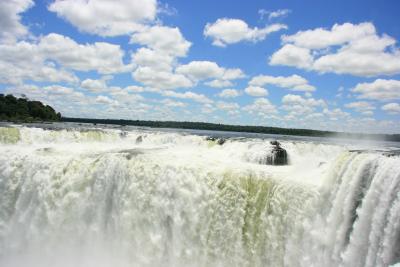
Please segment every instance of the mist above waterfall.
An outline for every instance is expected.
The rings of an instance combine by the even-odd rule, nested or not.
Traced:
[[[81,128],[48,129],[19,127],[0,127],[0,266],[253,266],[390,266],[400,261],[400,157],[395,155],[390,157],[377,152],[350,152],[355,145],[305,140],[282,140],[281,145],[287,150],[290,164],[285,166],[269,166],[262,163],[271,147],[270,138],[232,137],[221,146],[197,134],[135,129],[130,130]]]

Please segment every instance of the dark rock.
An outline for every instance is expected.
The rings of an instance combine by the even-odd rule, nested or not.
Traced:
[[[215,141],[218,139],[216,137],[208,136],[206,138],[207,141]]]
[[[223,145],[226,141],[226,139],[222,138],[212,137],[214,136],[209,136],[205,138],[207,139],[205,140],[215,142],[219,145]]]
[[[280,147],[280,143],[277,141],[275,140],[270,142],[271,145],[276,145],[274,146]]]
[[[125,131],[121,132],[119,133],[121,134],[119,134],[121,138],[125,138],[127,136],[128,132],[123,132]]]
[[[138,136],[136,139],[136,144],[139,144],[143,142],[143,137],[142,136]]]
[[[226,141],[227,140],[223,138],[219,138],[217,142],[218,145],[223,145]]]
[[[270,152],[270,153],[266,158],[266,164],[269,165],[287,165],[288,163],[288,158],[287,151],[281,147],[279,142],[277,141],[270,141],[271,145],[275,145],[274,146]]]

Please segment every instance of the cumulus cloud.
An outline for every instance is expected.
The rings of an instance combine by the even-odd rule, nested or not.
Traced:
[[[0,81],[7,83],[20,83],[25,80],[44,81],[49,81],[53,82],[64,81],[72,83],[77,82],[78,78],[68,70],[89,71],[96,71],[103,74],[125,72],[129,71],[133,66],[123,64],[123,59],[124,53],[120,46],[102,42],[98,42],[91,44],[79,44],[68,37],[58,34],[53,33],[42,37],[34,42],[20,41],[13,45],[5,44],[0,44]]]
[[[194,86],[196,84],[183,74],[175,72],[176,59],[179,57],[185,57],[191,45],[182,35],[178,28],[174,28],[162,26],[153,26],[144,31],[137,32],[131,37],[131,42],[137,43],[146,46],[138,49],[132,56],[132,61],[136,64],[136,68],[132,74],[132,77],[137,81],[149,87],[156,89],[167,89],[186,88]]]
[[[251,95],[249,96],[260,97],[266,96],[268,95],[268,91],[265,89],[261,87],[257,86],[249,86],[244,90],[246,94]]]
[[[118,102],[114,100],[107,96],[101,95],[99,96],[97,96],[95,100],[97,103],[102,104],[114,105],[118,105]]]
[[[189,63],[188,64],[177,67],[176,72],[179,73],[183,74],[189,77],[194,80],[202,80],[212,78],[222,77],[224,73],[224,69],[218,66],[215,62],[205,61],[193,61]]]
[[[340,121],[338,120],[344,121],[351,118],[350,114],[347,112],[342,111],[340,108],[330,109],[326,108],[323,110],[323,114],[328,117],[331,121]]]
[[[303,97],[299,95],[287,94],[282,99],[282,105],[283,103],[282,109],[286,110],[292,114],[297,116],[315,112],[316,108],[319,107],[325,107],[326,103],[321,99],[318,100],[313,98],[303,98]]]
[[[99,1],[91,0],[57,0],[49,5],[48,9],[67,21],[73,25],[81,31],[104,36],[114,36],[128,34],[141,30],[148,24],[155,21],[157,13],[157,0],[118,0],[120,1],[106,0]]]
[[[142,83],[147,86],[157,89],[167,89],[186,88],[194,86],[193,82],[184,75],[166,71],[155,71],[149,67],[140,67],[133,72],[133,78],[137,81]]]
[[[22,41],[12,45],[8,44],[0,44],[0,82],[8,84],[20,84],[25,80],[57,82],[63,81],[65,82],[74,83],[78,81],[78,78],[72,73],[66,70],[62,67],[57,67],[54,63],[47,60],[49,57],[42,52],[38,44]]]
[[[268,117],[272,115],[277,113],[276,107],[266,98],[256,98],[252,104],[243,107],[243,110],[246,111],[251,114],[260,116],[264,117]]]
[[[149,67],[156,71],[172,71],[175,59],[174,57],[166,53],[143,47],[139,49],[132,55],[132,61],[137,65],[144,67]]]
[[[345,23],[340,25],[336,24],[330,29],[319,28],[305,31],[300,31],[293,35],[284,35],[282,39],[284,46],[273,54],[268,61],[272,65],[283,65],[296,67],[309,70],[314,70],[321,73],[331,72],[341,74],[350,74],[358,76],[367,76],[392,75],[400,73],[400,52],[399,48],[395,46],[397,40],[387,35],[378,36],[375,27],[372,23],[367,22],[358,24]]]
[[[306,69],[310,69],[313,63],[314,59],[309,49],[300,47],[291,44],[287,44],[273,54],[270,58],[269,63],[272,65],[283,65],[296,67]]]
[[[236,113],[239,109],[240,108],[239,104],[232,102],[218,101],[216,105],[217,108],[222,110],[230,112],[230,114],[232,114]]]
[[[398,103],[389,103],[381,107],[382,110],[388,113],[393,115],[398,114],[400,114],[400,104]]]
[[[58,107],[62,109],[65,107],[66,103],[71,104],[77,104],[86,103],[87,97],[82,93],[77,91],[72,88],[58,85],[54,85],[39,87],[35,85],[27,84],[20,85],[6,88],[6,92],[16,95],[17,94],[25,94],[28,98],[38,100],[53,106],[59,111]]]
[[[41,53],[46,57],[57,62],[63,66],[76,70],[83,71],[97,70],[100,73],[106,74],[109,73],[126,72],[132,68],[128,65],[124,65],[123,60],[124,53],[120,46],[104,42],[96,42],[92,44],[79,44],[70,38],[59,34],[53,33],[43,37],[38,45]]]
[[[176,72],[182,74],[183,74],[195,81],[210,79],[216,79],[219,81],[227,81],[242,78],[244,77],[244,73],[239,69],[226,69],[222,67],[218,66],[218,64],[214,62],[208,61],[191,61],[190,63],[176,67]]]
[[[298,75],[293,75],[285,77],[283,76],[274,76],[260,75],[254,77],[250,80],[249,84],[253,86],[263,86],[269,84],[284,88],[288,88],[293,91],[301,91],[310,92],[315,91],[315,87],[309,84],[307,80],[304,78]]]
[[[0,42],[5,43],[13,43],[19,38],[26,36],[29,32],[27,28],[21,23],[21,14],[30,8],[35,4],[32,0],[14,0],[12,1],[0,1],[0,29],[1,27],[0,36]]]
[[[257,42],[265,39],[268,34],[279,31],[283,29],[287,29],[287,26],[283,24],[274,24],[266,26],[263,28],[256,28],[258,27],[250,28],[244,20],[236,19],[222,18],[213,23],[207,23],[204,30],[204,36],[211,38],[213,41],[213,45],[223,47],[227,45],[237,43],[243,41]]]
[[[184,93],[179,93],[172,91],[165,91],[161,93],[163,94],[162,95],[169,97],[179,98],[184,99],[189,99],[199,103],[210,104],[214,102],[203,94],[199,94],[189,91],[188,91]]]
[[[357,111],[374,110],[375,108],[372,103],[364,101],[355,101],[357,102],[352,102],[345,105],[345,107],[357,110]]]
[[[107,90],[108,89],[107,82],[108,80],[112,79],[112,76],[105,76],[100,79],[86,79],[82,81],[80,86],[84,89],[92,92],[95,93],[103,92]]]
[[[364,99],[369,99],[381,101],[386,101],[400,99],[400,81],[396,80],[377,79],[373,82],[369,83],[360,83],[355,86],[351,91],[358,94],[357,98]]]
[[[241,95],[241,92],[237,90],[233,89],[225,89],[221,91],[218,95],[219,97],[224,98],[235,98]]]
[[[188,104],[179,101],[175,101],[171,99],[164,99],[160,102],[162,103],[166,106],[171,107],[186,107],[187,105]]]
[[[268,17],[268,20],[272,20],[278,18],[285,17],[292,11],[288,9],[280,9],[273,11],[269,11],[264,9],[260,9],[258,12],[262,20],[264,17]]]
[[[361,113],[364,115],[370,116],[373,115],[373,111],[376,109],[374,105],[370,102],[362,101],[355,101],[357,102],[352,102],[345,105],[345,107],[356,110],[356,111]]]
[[[164,54],[169,55],[176,57],[184,57],[187,53],[190,47],[191,47],[191,43],[184,38],[178,28],[169,27],[156,25],[156,26],[146,28],[139,32],[133,34],[131,38],[131,43],[135,43],[140,44]]]
[[[211,87],[218,88],[230,87],[234,85],[233,84],[231,81],[227,80],[220,80],[216,79],[205,83],[205,85],[207,85]]]

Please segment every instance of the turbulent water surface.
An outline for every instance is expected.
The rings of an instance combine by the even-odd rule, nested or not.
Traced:
[[[285,140],[280,143],[288,152],[290,164],[286,166],[268,166],[263,164],[271,148],[270,137],[259,138],[255,135],[245,138],[231,137],[221,146],[199,134],[145,129],[120,129],[64,126],[50,129],[40,127],[0,126],[0,266],[72,266],[273,266],[314,266],[333,267],[390,266],[400,262],[400,158],[396,153],[368,152],[350,152],[358,146],[307,140]]]

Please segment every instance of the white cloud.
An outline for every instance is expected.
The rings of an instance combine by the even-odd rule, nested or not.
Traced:
[[[217,108],[226,111],[235,111],[239,110],[240,106],[237,103],[231,102],[218,101],[216,105]]]
[[[277,113],[276,107],[272,104],[270,102],[267,98],[256,98],[253,103],[244,107],[243,106],[243,110],[248,112],[252,114],[264,117],[268,117],[272,115]]]
[[[216,79],[205,83],[205,85],[207,85],[211,87],[218,88],[230,87],[234,85],[233,84],[231,81],[227,80],[220,80]]]
[[[298,47],[291,44],[286,44],[280,49],[271,56],[269,62],[272,65],[283,65],[290,66],[307,69],[311,68],[313,61],[313,57],[310,50],[306,48]]]
[[[157,89],[169,89],[182,88],[186,88],[194,86],[193,82],[183,75],[181,74],[176,74],[171,72],[165,71],[155,71],[149,67],[138,67],[133,73],[133,78],[137,81],[142,83],[147,86]]]
[[[303,97],[299,95],[287,94],[282,99],[283,106],[281,107],[285,110],[288,111],[294,116],[302,115],[315,112],[316,107],[324,107],[327,105],[326,104],[323,100],[319,99],[319,100],[312,98],[303,98]]]
[[[107,83],[106,83],[108,79],[106,78],[104,79],[97,80],[95,79],[86,79],[81,82],[81,88],[85,89],[94,93],[97,93],[102,92],[107,90]]]
[[[132,43],[137,43],[148,47],[156,51],[162,52],[164,54],[176,57],[185,57],[188,51],[192,44],[184,38],[178,28],[175,28],[156,25],[158,26],[148,27],[141,31],[133,34],[131,40]]]
[[[315,87],[307,83],[309,82],[304,78],[298,75],[293,75],[285,77],[283,76],[274,76],[260,75],[252,78],[249,84],[255,86],[263,86],[267,84],[271,84],[277,86],[290,89],[293,91],[301,91],[310,92],[315,91]]]
[[[63,68],[57,67],[53,62],[46,61],[46,56],[41,51],[39,45],[23,41],[12,45],[8,44],[0,44],[0,83],[13,84],[20,84],[25,80],[31,80],[41,82],[41,81],[58,82],[64,81],[65,82],[74,83],[78,81],[78,78],[72,73]]]
[[[378,36],[373,24],[368,22],[357,24],[345,23],[340,25],[336,24],[329,30],[319,28],[312,30],[300,31],[293,35],[283,36],[282,40],[285,45],[271,56],[270,61],[270,65],[287,65],[309,70],[313,70],[323,73],[331,72],[339,74],[350,74],[358,76],[367,76],[392,75],[400,73],[400,50],[395,46],[396,40],[388,35]]]
[[[134,86],[129,86],[125,87],[125,91],[126,89],[129,93],[130,92],[136,93],[143,92],[146,90],[143,87],[139,86],[132,85]]]
[[[231,69],[224,69],[224,73],[222,77],[223,80],[233,80],[243,78],[245,77],[245,75],[241,69],[237,68],[233,68]]]
[[[211,78],[215,78],[222,77],[224,73],[224,69],[218,66],[215,62],[205,61],[193,61],[185,65],[182,65],[176,68],[176,72],[187,76],[194,80],[202,80]]]
[[[53,33],[42,38],[38,46],[43,56],[55,61],[64,66],[75,70],[84,71],[96,70],[100,73],[108,73],[125,72],[132,68],[130,65],[124,65],[122,60],[124,53],[120,46],[103,42],[96,42],[92,44],[79,44],[68,37]]]
[[[360,83],[355,86],[351,91],[359,94],[356,98],[365,99],[369,99],[381,101],[386,101],[391,100],[400,99],[400,81],[396,80],[377,79],[373,82],[369,83]]]
[[[297,46],[310,49],[321,49],[336,45],[340,45],[355,41],[366,36],[374,35],[376,34],[375,27],[370,23],[361,23],[356,25],[349,23],[345,23],[340,25],[338,24],[333,25],[331,29],[327,30],[323,28],[318,28],[311,30],[304,31],[300,31],[293,35],[283,35],[281,40],[285,43],[292,43]]]
[[[86,71],[90,71],[94,70],[104,74],[111,73],[126,72],[132,69],[132,65],[125,65],[123,62],[124,53],[120,46],[102,42],[98,42],[91,44],[79,44],[67,37],[58,34],[52,33],[33,42],[20,41],[13,45],[5,44],[0,44],[0,81],[6,83],[20,83],[25,80],[58,82],[63,81],[75,83],[79,80],[70,70]]]
[[[287,29],[287,26],[283,24],[273,24],[260,29],[256,27],[251,29],[246,22],[240,19],[236,19],[222,18],[213,23],[207,23],[204,30],[204,35],[213,39],[213,45],[223,47],[227,45],[237,43],[243,41],[257,42],[265,39],[268,34],[285,29]]]
[[[373,105],[372,103],[364,101],[355,101],[357,102],[352,102],[345,105],[345,107],[352,109],[353,109],[364,114],[365,115],[371,115],[371,112],[376,109]]]
[[[157,12],[157,0],[121,0],[117,1],[109,0],[103,0],[99,1],[91,0],[57,0],[49,5],[48,9],[69,22],[81,31],[104,36],[114,36],[128,34],[135,32],[144,28],[146,24],[153,22],[156,18]]]
[[[265,89],[261,87],[257,86],[249,86],[244,90],[246,94],[256,97],[261,97],[266,96],[268,95],[268,91]]]
[[[123,104],[126,106],[131,106],[135,102],[135,106],[139,106],[143,107],[144,103],[142,102],[145,100],[144,97],[139,94],[137,94],[137,91],[133,91],[128,88],[130,87],[122,88],[114,86],[107,88],[108,93],[113,96],[113,98],[117,100],[118,104]]]
[[[183,99],[190,99],[197,102],[206,104],[210,104],[214,102],[203,94],[199,94],[189,91],[188,91],[184,93],[179,93],[172,91],[165,91],[161,93],[163,94],[162,95],[170,97],[180,98]]]
[[[233,98],[237,97],[241,95],[241,92],[237,91],[239,90],[231,89],[225,89],[218,94],[219,97],[224,98]]]
[[[183,74],[195,81],[203,80],[208,79],[216,79],[220,81],[225,81],[237,79],[244,77],[244,73],[239,69],[226,69],[222,67],[218,66],[218,64],[214,62],[208,61],[191,61],[190,63],[176,67],[176,72],[182,74]]]
[[[398,103],[389,103],[381,107],[381,109],[388,113],[393,115],[398,114],[400,114],[400,104]]]
[[[265,16],[268,16],[269,21],[270,20],[281,17],[285,17],[292,11],[288,9],[281,9],[274,11],[269,11],[264,9],[260,9],[258,12],[262,20]]]
[[[46,86],[39,88],[38,86],[29,84],[24,84],[17,86],[11,87],[6,89],[6,92],[16,95],[19,94],[24,94],[29,98],[34,100],[38,100],[51,105],[58,111],[62,111],[62,108],[68,105],[75,104],[86,103],[86,96],[80,92],[75,91],[73,88],[58,85],[54,85]]]
[[[171,99],[165,99],[160,102],[169,107],[186,107],[187,105],[188,104],[179,101],[175,101]]]
[[[351,118],[350,114],[341,110],[340,108],[336,108],[332,110],[330,110],[327,108],[326,107],[323,111],[323,114],[327,116],[331,121],[337,121],[342,120],[340,121],[346,120]]]
[[[132,59],[134,63],[140,66],[145,67],[149,67],[156,71],[172,71],[172,70],[174,63],[174,57],[168,54],[160,52],[161,51],[156,51],[152,49],[142,47],[142,48],[138,49],[132,56]]]
[[[5,43],[11,43],[15,42],[18,38],[26,36],[28,34],[28,30],[21,22],[21,18],[20,14],[31,8],[35,3],[31,0],[4,0],[0,2],[0,42]]]
[[[201,112],[205,114],[209,114],[214,112],[215,110],[216,112],[216,108],[212,105],[213,104],[207,103],[203,105],[201,109]]]
[[[191,43],[185,40],[178,28],[174,28],[162,26],[153,26],[143,31],[137,32],[132,36],[131,41],[132,42],[147,46],[139,49],[132,56],[133,61],[137,66],[136,70],[132,73],[132,77],[137,81],[142,83],[147,86],[156,89],[166,89],[187,88],[195,85],[195,81],[190,80],[189,78],[182,74],[174,71],[177,57],[185,57],[191,45]]]
[[[97,96],[95,100],[97,103],[101,104],[114,105],[118,105],[118,102],[114,100],[107,96],[101,95],[99,96]]]

